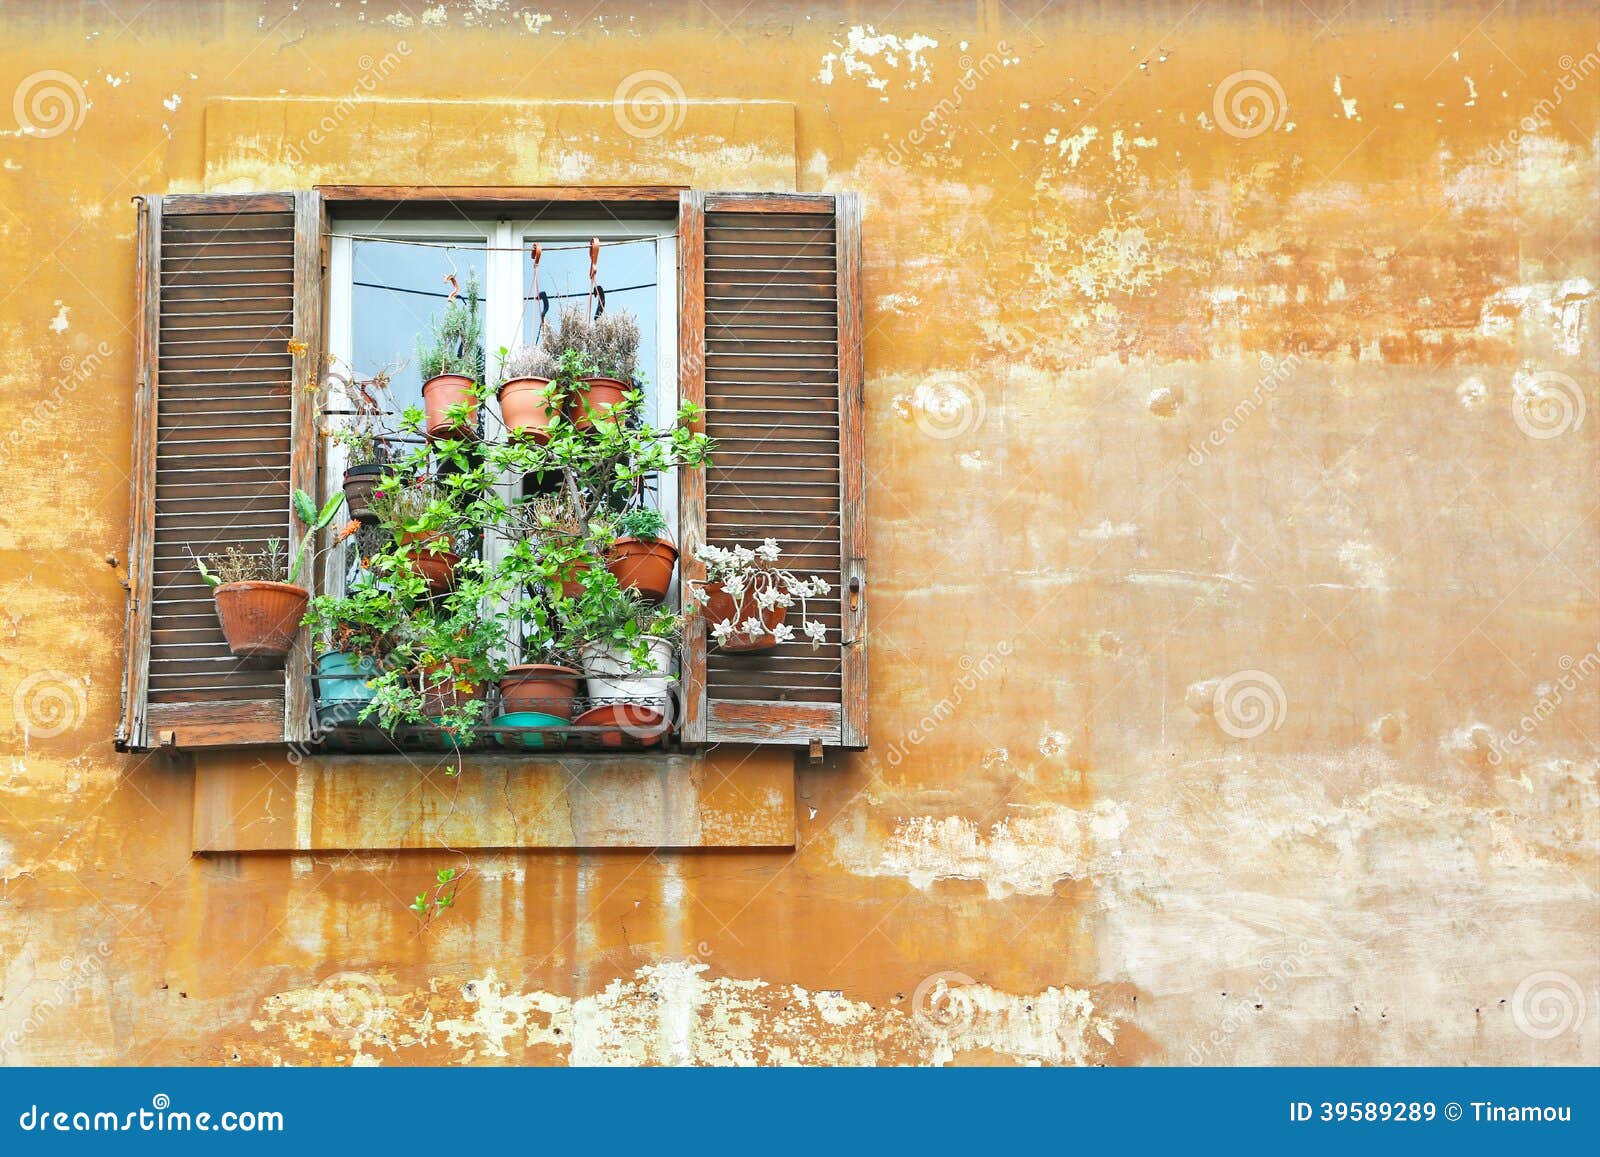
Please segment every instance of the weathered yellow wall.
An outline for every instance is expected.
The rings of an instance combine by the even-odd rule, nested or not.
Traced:
[[[1521,1063],[1600,1061],[1597,764],[1600,717],[1595,306],[1600,28],[1590,4],[1007,4],[578,6],[547,11],[505,0],[412,8],[387,3],[22,5],[5,3],[0,100],[0,371],[8,420],[0,524],[0,1036],[5,1060],[35,1063],[790,1061]],[[602,101],[644,70],[688,98],[794,103],[798,187],[865,194],[873,750],[798,772],[796,852],[482,855],[457,911],[422,934],[404,907],[440,860],[428,853],[190,858],[192,767],[113,753],[124,595],[105,555],[125,552],[132,367],[133,193],[279,186],[296,175],[251,146],[207,158],[206,105],[219,97]],[[468,104],[399,140],[336,125],[302,171],[385,168],[395,183],[528,179],[561,160],[575,179],[661,179],[654,167],[772,164],[772,156],[719,143],[722,121],[638,122],[578,155],[485,132]],[[1217,90],[1258,69],[1266,132],[1240,125]],[[369,94],[360,80],[403,40],[408,54]],[[65,93],[66,107],[28,103],[42,85]]]

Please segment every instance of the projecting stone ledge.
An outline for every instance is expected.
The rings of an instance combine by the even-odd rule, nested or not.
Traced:
[[[296,766],[278,751],[268,758],[237,750],[196,758],[192,846],[195,853],[282,852],[432,848],[793,848],[795,841],[793,754],[783,751],[729,753],[722,756],[587,756],[540,760],[503,758],[467,759],[459,777],[446,776],[454,761],[434,764],[397,757],[347,756],[310,758]]]

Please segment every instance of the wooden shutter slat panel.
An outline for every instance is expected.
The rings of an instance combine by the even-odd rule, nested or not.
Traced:
[[[799,217],[741,210],[706,212],[704,383],[705,427],[718,446],[704,480],[705,541],[723,546],[775,538],[784,551],[784,563],[803,575],[816,574],[836,586],[843,571],[839,539],[841,492],[839,448],[836,257],[833,215]],[[745,656],[710,650],[704,672],[708,739],[753,742],[840,742],[842,735],[834,721],[843,698],[839,616],[830,598],[812,603],[812,618],[825,626],[828,637],[818,651],[804,641]],[[728,714],[728,704],[780,705],[783,719],[798,706],[812,712],[805,727],[754,727],[759,715]],[[799,610],[793,607],[790,622],[798,632]]]
[[[307,271],[320,265],[320,227],[308,223],[308,211],[321,213],[316,194],[206,195],[147,198],[141,247],[144,380],[141,387],[151,418],[135,435],[141,482],[136,485],[130,614],[129,703],[118,741],[131,748],[283,742],[296,681],[306,682],[304,662],[279,669],[251,667],[229,653],[209,589],[195,571],[193,558],[237,545],[255,551],[276,538],[287,555],[295,536],[289,493],[306,469],[305,409],[298,396],[321,352],[299,359],[289,350],[291,337],[320,350],[320,330],[306,323],[310,312],[320,313],[320,284]]]

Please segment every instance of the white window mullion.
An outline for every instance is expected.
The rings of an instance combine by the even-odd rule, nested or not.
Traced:
[[[490,391],[484,421],[487,437],[496,437],[503,428],[498,401],[494,391],[500,377],[501,361],[500,349],[513,350],[520,340],[522,297],[522,254],[516,251],[520,235],[511,223],[501,220],[490,229],[485,309],[486,384]],[[502,535],[486,532],[482,546],[485,566],[493,570],[504,561],[508,544]],[[508,474],[497,482],[497,493],[509,505],[517,498],[520,480]],[[521,633],[519,624],[513,627],[513,647],[520,649]],[[486,608],[485,613],[503,613],[505,608]],[[507,659],[517,659],[515,652]]]
[[[352,315],[354,242],[350,236],[336,234],[330,237],[328,319],[329,364],[318,368],[320,386],[326,383],[330,368],[341,374],[349,373],[353,357]],[[320,418],[319,436],[324,454],[323,503],[341,490],[348,457],[348,448],[332,439],[331,434],[349,423],[346,417],[330,415]],[[321,562],[321,591],[336,596],[345,594],[345,550],[336,547],[326,551]],[[324,408],[340,410],[347,408],[342,390],[337,397],[330,391],[322,395]]]

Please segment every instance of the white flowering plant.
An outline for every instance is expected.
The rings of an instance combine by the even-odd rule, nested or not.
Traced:
[[[706,565],[706,578],[685,584],[691,606],[706,616],[710,637],[718,646],[731,650],[760,650],[796,639],[796,628],[786,621],[789,607],[800,604],[800,635],[809,640],[815,650],[825,641],[826,625],[809,617],[808,600],[830,594],[831,584],[817,576],[802,578],[778,566],[782,548],[771,537],[755,548],[737,545],[727,548],[701,546],[695,556]]]

